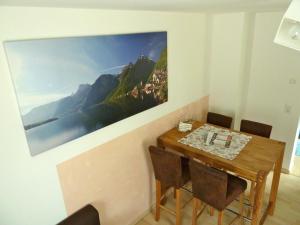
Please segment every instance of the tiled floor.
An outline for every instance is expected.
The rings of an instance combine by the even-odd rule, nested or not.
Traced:
[[[281,179],[278,195],[277,205],[274,216],[269,216],[264,224],[265,225],[300,225],[300,178],[295,176],[291,175],[282,174]],[[161,209],[161,218],[158,223],[154,219],[153,212],[147,215],[138,223],[135,225],[175,225],[175,217],[167,212]],[[217,213],[211,218],[208,213],[204,212],[198,219],[198,225],[217,225]],[[183,216],[182,225],[191,225],[192,203],[193,202],[189,202],[186,206],[183,211]],[[224,218],[224,225],[228,224],[234,217],[234,215],[226,210]],[[265,202],[267,201],[269,193],[271,182],[271,174],[269,175],[267,185],[265,198]],[[175,203],[171,193],[166,205],[167,206],[174,209]],[[186,200],[190,198],[190,194],[184,194],[183,199]],[[236,202],[230,207],[235,207]],[[245,224],[247,225],[250,223],[246,222]]]

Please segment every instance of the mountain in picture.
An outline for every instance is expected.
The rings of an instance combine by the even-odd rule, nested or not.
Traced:
[[[167,76],[166,53],[166,48],[162,53],[160,60],[156,63],[145,56],[140,56],[134,64],[131,63],[125,67],[121,73],[117,75],[106,74],[100,75],[98,79],[91,85],[87,84],[83,84],[79,85],[78,89],[74,94],[53,102],[32,109],[30,112],[23,116],[23,120],[25,129],[29,129],[41,125],[45,122],[55,120],[69,115],[73,113],[84,113],[91,118],[97,117],[97,121],[100,120],[103,124],[107,125],[167,101]],[[102,111],[109,115],[103,117]],[[112,119],[107,119],[110,115],[114,115]]]

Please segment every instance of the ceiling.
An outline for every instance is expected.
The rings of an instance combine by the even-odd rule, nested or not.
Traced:
[[[291,0],[0,0],[0,5],[9,6],[29,6],[52,7],[81,8],[94,8],[107,9],[140,10],[176,11],[242,11],[265,11],[277,9],[286,9]]]

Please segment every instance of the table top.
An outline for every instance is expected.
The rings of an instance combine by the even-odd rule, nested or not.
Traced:
[[[189,134],[194,130],[205,124],[198,121],[194,121],[192,131],[188,132],[180,132],[176,127],[168,131],[159,137],[157,141],[159,146],[163,146],[179,152],[187,156],[195,158],[200,160],[212,166],[217,168],[222,169],[233,172],[247,179],[255,181],[259,171],[263,171],[269,173],[273,169],[275,162],[279,159],[285,148],[285,143],[280,141],[270,139],[246,133],[244,133],[253,137],[242,150],[237,157],[233,160],[228,160],[220,157],[198,149],[188,146],[177,141]]]

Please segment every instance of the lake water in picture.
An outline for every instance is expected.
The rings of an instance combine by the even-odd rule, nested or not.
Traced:
[[[56,147],[121,120],[168,101],[167,36],[167,32],[152,32],[146,33],[81,37],[75,37],[13,41],[8,41],[4,43],[11,74],[15,89],[25,133],[31,155],[35,155]]]

